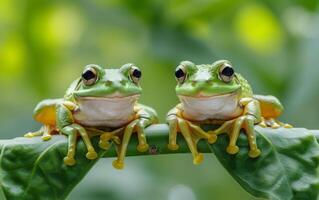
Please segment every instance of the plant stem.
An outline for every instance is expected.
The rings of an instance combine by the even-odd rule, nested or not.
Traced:
[[[169,154],[188,153],[190,152],[188,147],[185,141],[181,135],[182,134],[178,134],[178,138],[177,142],[179,145],[179,149],[176,151],[172,151],[167,148],[168,140],[168,135],[169,129],[167,125],[165,124],[161,124],[157,125],[153,125],[148,128],[144,131],[147,136],[147,141],[150,147],[148,151],[143,153],[137,151],[136,146],[137,148],[138,141],[136,135],[133,135],[129,144],[126,156],[160,155]],[[208,146],[206,142],[202,140],[198,144],[198,148],[200,152],[205,153],[211,153],[211,151]],[[104,157],[116,157],[117,155],[115,148],[111,148],[106,152]]]
[[[168,134],[169,130],[168,125],[164,124],[159,124],[157,125],[153,125],[146,129],[145,132],[147,136],[147,140],[150,147],[149,151],[142,153],[137,151],[136,146],[137,148],[138,141],[136,135],[133,135],[129,144],[126,156],[134,156],[159,155],[170,154],[187,153],[191,153],[183,137],[178,133],[178,143],[180,148],[176,151],[172,151],[167,148],[168,140]],[[212,153],[210,149],[205,140],[200,140],[197,146],[200,152],[205,153]],[[116,157],[117,155],[115,148],[111,148],[105,153],[104,157]],[[319,143],[319,130],[309,130],[310,133],[314,134],[314,135]]]

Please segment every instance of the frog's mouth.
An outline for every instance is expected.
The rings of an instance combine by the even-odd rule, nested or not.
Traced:
[[[214,94],[208,94],[204,92],[199,92],[196,94],[191,96],[189,95],[185,95],[181,94],[177,96],[181,98],[200,99],[212,99],[220,97],[239,95],[240,88],[235,90],[231,92]]]
[[[105,99],[106,100],[111,100],[109,101],[113,100],[115,101],[119,100],[122,101],[120,100],[131,99],[135,99],[137,100],[140,96],[140,94],[124,95],[118,92],[115,93],[103,96],[76,96],[76,99],[79,100],[101,100]]]

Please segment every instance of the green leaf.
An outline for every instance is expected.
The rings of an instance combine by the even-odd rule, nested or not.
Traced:
[[[240,185],[248,192],[257,197],[278,200],[287,200],[291,199],[298,200],[316,200],[318,196],[319,182],[316,171],[319,163],[319,146],[315,137],[309,130],[303,129],[267,129],[256,127],[256,131],[258,136],[257,140],[259,147],[262,151],[262,155],[257,159],[252,159],[248,157],[248,147],[246,137],[242,133],[239,139],[238,144],[240,151],[237,155],[228,155],[225,150],[228,143],[228,138],[225,134],[219,138],[217,143],[213,145],[209,145],[212,150],[223,165]]]
[[[316,172],[319,162],[319,145],[315,137],[319,138],[319,131],[312,131],[304,129],[268,129],[256,128],[258,144],[262,151],[261,157],[257,159],[252,159],[247,156],[248,152],[247,139],[243,133],[240,137],[238,143],[241,149],[239,153],[233,156],[226,153],[228,139],[227,135],[220,136],[216,144],[209,145],[203,140],[199,142],[198,147],[201,152],[206,153],[214,152],[223,165],[243,188],[254,196],[278,200],[286,200],[290,199],[299,200],[314,200],[318,197],[319,182]],[[86,159],[85,155],[87,151],[82,141],[78,143],[76,156],[77,164],[72,167],[68,167],[63,164],[63,159],[67,151],[67,140],[65,136],[58,135],[53,137],[50,141],[45,142],[38,138],[18,138],[10,140],[0,140],[0,200],[44,199],[49,200],[61,200],[66,198],[71,191],[85,176],[98,160],[92,161]],[[180,153],[188,153],[189,149],[180,133],[178,137],[179,151],[173,152],[167,148],[168,132],[168,125],[161,124],[152,126],[146,129],[149,144],[151,148],[149,152],[140,153],[135,150],[138,142],[135,134],[128,147],[127,156],[152,155]],[[103,152],[98,147],[98,136],[91,139],[100,157],[116,157],[115,147]]]
[[[63,164],[63,159],[67,151],[67,141],[65,136],[54,136],[50,141],[44,142],[39,138],[30,139],[24,138],[18,138],[11,140],[2,140],[0,143],[1,154],[0,161],[0,200],[7,200],[17,199],[21,200],[26,199],[53,199],[60,200],[65,198],[76,185],[86,174],[97,161],[90,161],[85,158],[86,149],[83,143],[79,141],[77,155],[77,164],[73,167],[68,167]],[[104,154],[101,150],[98,154],[101,158]]]

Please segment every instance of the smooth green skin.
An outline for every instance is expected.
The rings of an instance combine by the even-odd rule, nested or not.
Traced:
[[[273,129],[256,127],[258,145],[264,153],[259,160],[251,159],[247,156],[248,149],[247,140],[242,134],[238,142],[241,149],[240,153],[234,156],[228,154],[224,151],[229,139],[225,136],[221,136],[215,145],[211,145],[203,140],[199,142],[198,147],[204,153],[214,153],[221,163],[244,189],[255,197],[277,200],[316,200],[319,192],[319,181],[316,170],[319,163],[319,130],[313,131],[301,128],[295,129]],[[78,145],[76,156],[78,163],[71,170],[63,164],[62,158],[68,146],[67,138],[62,135],[55,135],[50,141],[44,142],[39,138],[19,138],[8,140],[0,140],[0,200],[22,200],[35,199],[64,200],[72,190],[85,176],[98,161],[87,160],[83,155],[87,150],[84,144],[81,140]],[[167,147],[168,126],[163,124],[149,126],[145,131],[148,136],[148,141],[151,147],[152,151],[141,153],[136,150],[137,138],[133,138],[128,148],[127,156],[162,155],[176,153],[189,153],[189,149],[183,138],[179,136],[178,141],[181,148],[177,151],[170,151]],[[106,157],[117,157],[117,152],[114,146],[107,151],[98,149],[99,137],[94,137],[91,142],[98,150],[99,158]]]
[[[133,83],[130,78],[130,71],[133,64],[127,64],[118,69],[105,69],[99,66],[95,65],[87,66],[86,68],[94,67],[97,71],[99,79],[95,84],[91,86],[87,86],[82,83],[78,84],[79,80],[75,80],[67,91],[64,99],[73,101],[78,97],[101,97],[113,94],[116,92],[120,93],[123,97],[137,94],[141,94],[142,88],[137,84]]]
[[[181,132],[188,144],[193,156],[193,164],[200,164],[203,160],[203,154],[198,151],[197,146],[198,140],[205,139],[211,143],[215,143],[218,135],[226,133],[230,136],[229,144],[226,150],[229,154],[237,154],[240,150],[237,144],[238,137],[241,129],[244,129],[246,134],[249,139],[248,141],[250,148],[249,155],[252,159],[260,156],[261,152],[256,142],[256,134],[254,130],[254,125],[259,124],[264,127],[278,128],[281,127],[291,127],[287,124],[282,123],[276,119],[281,113],[283,109],[278,99],[272,96],[253,95],[252,89],[247,80],[243,78],[240,74],[235,73],[233,77],[227,81],[220,75],[221,67],[228,65],[233,66],[228,60],[219,60],[212,64],[202,65],[196,65],[189,61],[184,61],[177,67],[184,71],[185,77],[179,79],[176,88],[176,92],[179,97],[192,97],[193,101],[199,100],[206,97],[217,97],[229,94],[236,94],[235,105],[238,109],[233,112],[228,118],[218,119],[218,116],[203,116],[207,118],[199,119],[198,115],[189,115],[185,112],[184,103],[179,104],[168,113],[167,117],[167,121],[170,127],[169,142],[168,146],[172,150],[178,149],[178,145],[176,139],[178,131]],[[219,128],[208,132],[203,131],[200,126],[204,124],[222,124]],[[195,114],[198,107],[193,107]]]
[[[64,98],[65,100],[70,101],[77,104],[77,98],[84,97],[104,97],[115,93],[119,93],[121,97],[124,97],[134,95],[140,95],[142,91],[141,87],[133,82],[130,78],[130,71],[133,64],[127,64],[118,69],[105,69],[97,65],[90,65],[85,68],[90,68],[92,67],[96,69],[99,78],[96,83],[91,86],[87,86],[82,82],[80,78],[74,81],[68,89]],[[59,128],[62,129],[65,127],[74,123],[73,114],[64,106],[58,106],[58,113],[57,122]]]
[[[211,96],[228,94],[240,90],[241,95],[240,96],[241,98],[246,97],[252,97],[253,93],[251,88],[247,81],[239,74],[237,72],[236,74],[238,81],[234,78],[231,82],[227,83],[219,79],[219,70],[222,65],[226,63],[231,64],[228,60],[221,60],[209,65],[196,65],[193,63],[188,61],[184,61],[180,64],[184,66],[187,74],[186,80],[183,83],[176,86],[176,91],[177,95],[190,96],[195,96],[201,93],[206,96]],[[196,84],[192,83],[196,82]]]
[[[70,101],[76,104],[76,99],[79,97],[101,97],[114,94],[116,92],[120,93],[123,97],[128,96],[141,94],[142,88],[138,85],[132,82],[132,81],[129,77],[130,69],[133,64],[127,64],[118,69],[105,69],[97,65],[90,65],[86,66],[84,70],[91,67],[95,68],[100,78],[95,84],[91,86],[87,86],[81,82],[81,78],[76,79],[69,87],[66,92],[64,99],[65,100]],[[40,102],[34,111],[34,116],[38,115],[44,109],[49,106],[55,105],[63,101],[63,100],[59,99],[54,100],[47,100]]]
[[[56,110],[56,121],[58,130],[62,133],[69,136],[69,147],[67,156],[64,158],[65,164],[72,166],[77,162],[74,160],[76,146],[77,136],[80,135],[86,144],[88,152],[86,155],[88,159],[94,159],[98,156],[91,143],[89,136],[86,131],[85,127],[76,123],[73,117],[73,110],[75,110],[77,106],[77,102],[78,98],[87,97],[93,97],[95,98],[104,97],[115,94],[121,97],[127,97],[141,94],[142,90],[138,83],[136,83],[132,80],[130,75],[133,64],[127,64],[118,69],[105,69],[97,65],[89,65],[84,69],[94,68],[98,75],[98,80],[92,85],[88,86],[84,84],[81,78],[79,78],[73,82],[66,92],[64,99],[46,100],[40,103],[36,108],[34,112],[34,116],[38,115],[49,107],[54,107]],[[147,126],[157,121],[156,113],[152,108],[136,103],[136,108],[139,108],[138,114],[140,119],[144,119],[136,126],[142,126],[138,129],[143,129]],[[143,131],[142,130],[138,133],[141,141],[141,146],[139,147],[142,151],[148,148]],[[65,105],[65,102],[71,103],[74,108],[72,109]],[[123,156],[122,154],[120,161],[120,168],[122,168]],[[125,146],[128,141],[124,141],[122,146]],[[44,135],[50,135],[50,133],[44,133]],[[124,148],[122,151],[126,151]]]

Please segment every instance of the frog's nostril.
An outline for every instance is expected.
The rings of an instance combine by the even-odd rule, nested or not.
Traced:
[[[121,83],[120,84],[124,86],[126,83],[126,82],[127,81],[123,80],[119,82]]]
[[[107,86],[111,86],[112,85],[112,81],[106,81],[105,84]]]
[[[212,79],[208,79],[210,80],[206,80],[207,85],[208,84],[212,84]]]

